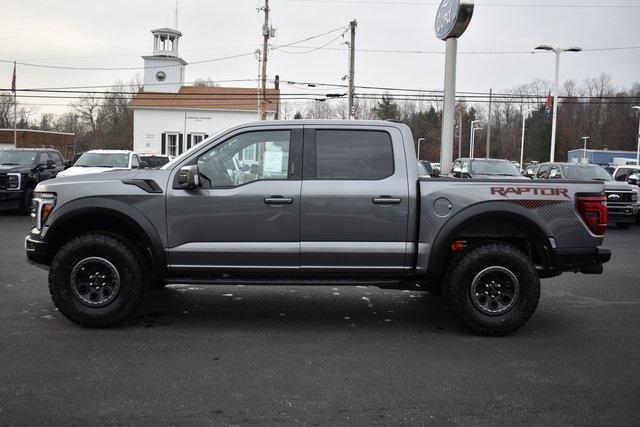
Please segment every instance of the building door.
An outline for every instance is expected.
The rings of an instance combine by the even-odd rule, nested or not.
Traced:
[[[169,189],[167,198],[168,238],[170,264],[173,271],[185,270],[208,271],[299,270],[300,212],[302,133],[301,128],[276,128],[272,130],[241,131],[220,143],[213,141],[185,162],[198,165],[201,187],[192,190]],[[247,148],[255,150],[260,154],[252,165],[240,164],[238,157]]]

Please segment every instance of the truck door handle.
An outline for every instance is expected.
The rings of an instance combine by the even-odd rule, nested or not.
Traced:
[[[266,204],[273,205],[286,205],[294,203],[292,198],[286,198],[282,196],[272,196],[264,199],[264,203]]]
[[[402,199],[398,198],[394,198],[390,196],[381,196],[377,198],[375,198],[371,201],[375,204],[384,205],[400,204]]]

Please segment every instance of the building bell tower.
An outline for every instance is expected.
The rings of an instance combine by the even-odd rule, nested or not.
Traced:
[[[178,49],[179,45],[179,40],[182,35],[180,31],[168,28],[159,28],[151,31],[153,38],[153,54],[150,56],[143,56],[144,64],[144,92],[154,92],[177,93],[184,84],[185,67],[187,62],[180,58]]]

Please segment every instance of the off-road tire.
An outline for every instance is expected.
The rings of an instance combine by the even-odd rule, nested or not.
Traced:
[[[628,223],[616,223],[616,226],[620,229],[626,230],[630,228],[632,225],[632,223],[630,222]]]
[[[60,313],[70,320],[82,326],[98,328],[113,327],[118,325],[134,313],[141,303],[147,289],[147,283],[144,277],[144,270],[139,256],[125,240],[109,235],[97,233],[87,233],[71,239],[58,250],[51,264],[49,275],[49,291],[54,302]],[[73,268],[81,260],[92,256],[104,258],[114,265],[120,277],[120,289],[114,300],[104,307],[90,307],[84,304],[79,300],[71,289],[70,276]]]
[[[471,248],[465,253],[453,259],[443,285],[443,295],[449,306],[454,316],[463,327],[476,334],[491,336],[503,336],[514,332],[523,326],[530,318],[536,310],[540,295],[540,287],[539,278],[534,265],[526,254],[512,245],[500,243],[488,243]],[[502,267],[512,271],[519,283],[519,293],[514,304],[509,311],[498,315],[485,314],[476,307],[471,299],[471,289],[474,277],[486,268],[494,266]]]

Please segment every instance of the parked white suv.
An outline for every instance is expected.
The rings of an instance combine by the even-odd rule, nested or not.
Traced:
[[[92,150],[84,153],[73,166],[59,173],[56,177],[64,177],[96,173],[117,169],[136,169],[141,167],[141,162],[137,153],[127,150]]]

